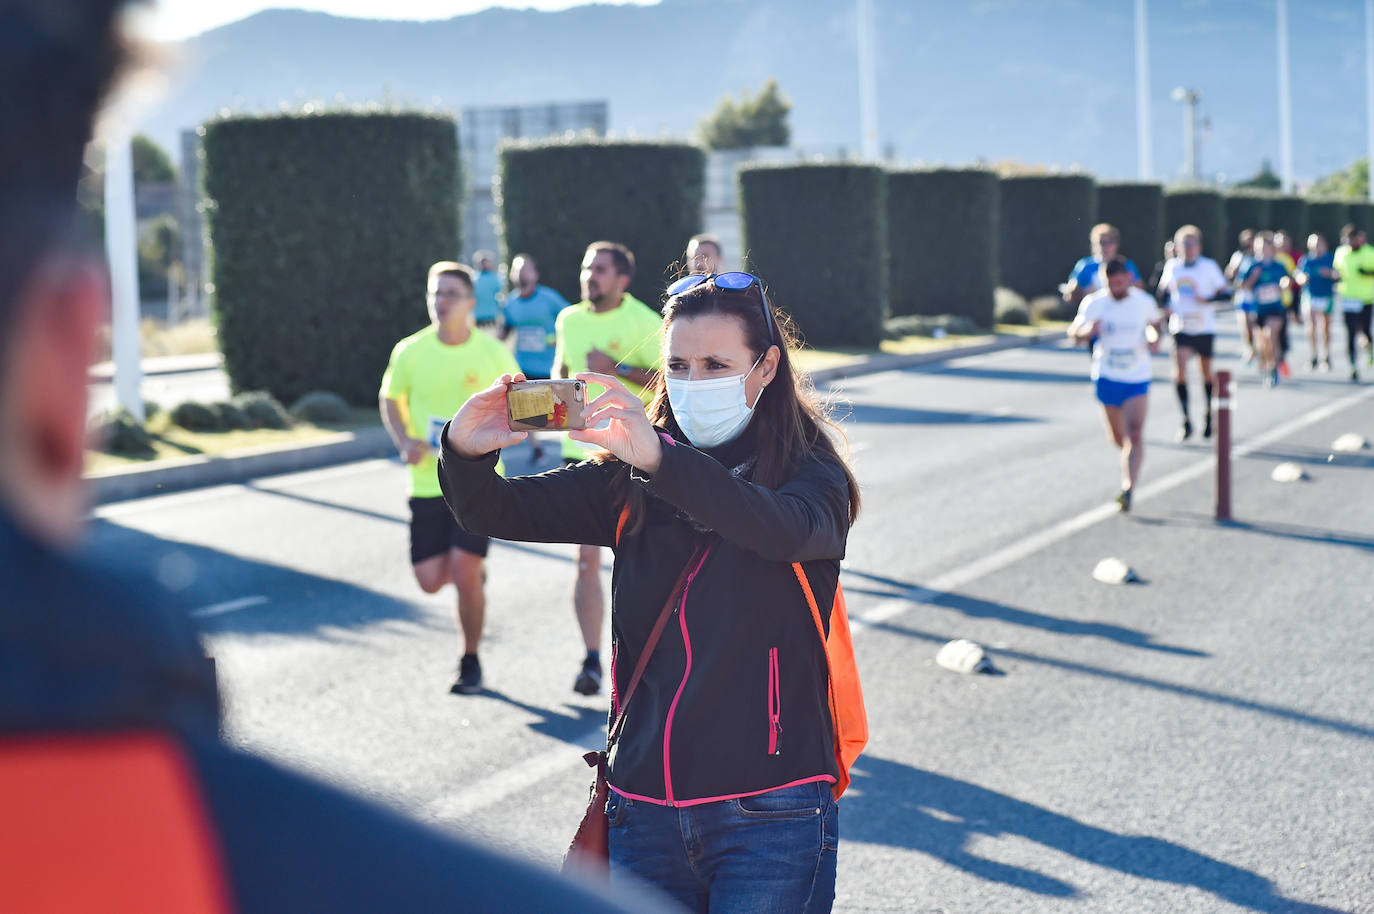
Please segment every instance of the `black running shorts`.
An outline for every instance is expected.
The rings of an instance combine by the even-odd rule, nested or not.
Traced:
[[[1204,358],[1213,358],[1215,334],[1191,334],[1179,332],[1173,334],[1176,346],[1189,348]]]
[[[488,554],[489,538],[469,533],[457,523],[442,497],[410,498],[409,503],[411,511],[410,538],[411,561],[413,565],[442,554],[453,548],[482,557]]]

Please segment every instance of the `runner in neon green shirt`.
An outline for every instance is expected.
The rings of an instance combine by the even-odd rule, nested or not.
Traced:
[[[472,694],[481,690],[481,668],[476,656],[485,618],[484,561],[488,547],[488,538],[469,534],[458,525],[444,503],[438,480],[437,457],[443,426],[473,393],[488,388],[500,375],[519,371],[513,356],[502,343],[473,327],[474,277],[469,267],[448,261],[437,263],[429,271],[428,300],[432,324],[396,344],[381,383],[379,400],[382,420],[409,469],[411,559],[416,580],[426,593],[435,593],[452,581],[458,591],[458,620],[465,646],[452,692]]]
[[[556,322],[554,375],[567,378],[584,371],[618,375],[632,391],[648,404],[656,389],[655,381],[661,366],[662,316],[626,292],[634,274],[634,255],[623,245],[603,240],[589,245],[584,256],[580,277],[583,300],[561,311]],[[600,580],[601,552],[599,545],[579,546],[579,562],[574,594],[574,607],[587,652],[573,689],[588,696],[600,692],[602,671],[599,657],[604,611],[604,597]],[[562,451],[565,464],[578,463],[591,452],[565,436]],[[589,403],[603,391],[599,386],[588,394]]]

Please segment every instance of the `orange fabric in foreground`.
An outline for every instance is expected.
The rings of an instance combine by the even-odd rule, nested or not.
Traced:
[[[68,735],[0,739],[0,910],[39,914],[86,911],[120,914],[139,912],[183,912],[187,914],[225,914],[232,909],[215,842],[185,757],[171,738],[158,734]]]

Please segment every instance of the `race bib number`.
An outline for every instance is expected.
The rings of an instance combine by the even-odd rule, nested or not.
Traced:
[[[516,341],[516,350],[523,352],[543,352],[548,346],[548,334],[543,326],[523,326],[517,328]]]
[[[1206,323],[1205,314],[1199,310],[1182,314],[1182,325],[1184,332],[1191,333],[1200,333],[1205,329]]]
[[[448,420],[446,417],[440,417],[430,416],[428,422],[428,435],[427,440],[431,449],[437,453],[441,447],[441,441],[443,429]]]
[[[1273,304],[1280,302],[1280,288],[1278,285],[1268,284],[1261,286],[1257,286],[1255,292],[1256,300],[1258,304]]]
[[[1126,373],[1135,369],[1140,355],[1136,349],[1111,349],[1107,351],[1106,365],[1109,370],[1120,373]]]

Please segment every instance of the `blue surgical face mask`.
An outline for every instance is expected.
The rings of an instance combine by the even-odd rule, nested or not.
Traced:
[[[735,439],[747,425],[753,413],[753,408],[748,405],[745,381],[762,360],[761,355],[748,372],[741,375],[694,380],[667,378],[666,385],[670,405],[679,427],[692,445],[701,448],[715,447]]]

